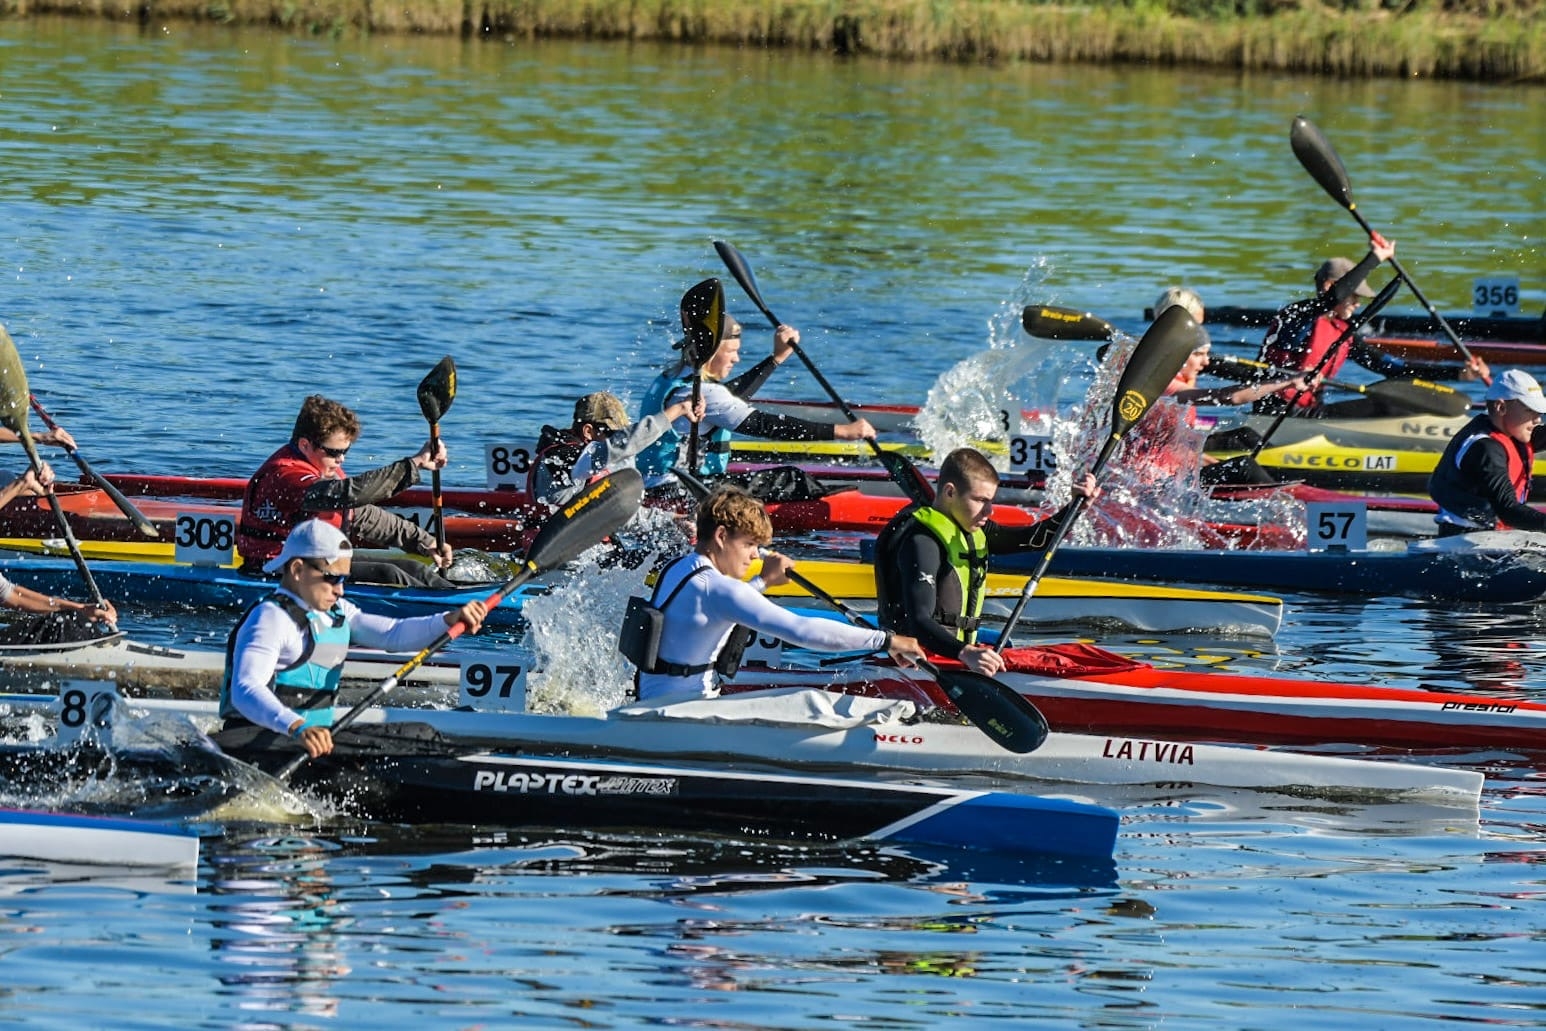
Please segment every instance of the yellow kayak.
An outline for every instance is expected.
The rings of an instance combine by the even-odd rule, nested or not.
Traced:
[[[752,438],[738,438],[731,441],[731,452],[738,461],[751,461],[761,457],[782,461],[797,461],[803,458],[819,461],[825,460],[856,461],[873,459],[873,453],[866,441],[777,441]],[[878,445],[885,451],[896,452],[920,461],[929,461],[934,453],[925,444],[881,441]],[[973,446],[990,455],[1007,455],[1007,445],[1002,441],[985,441],[973,441]]]
[[[174,561],[174,543],[166,541],[114,541],[84,540],[77,542],[83,557],[89,561],[129,561],[170,563]],[[70,552],[63,538],[0,538],[0,550],[13,551],[46,556],[70,557]],[[223,568],[233,568],[241,563],[240,556],[233,551],[233,560]]]

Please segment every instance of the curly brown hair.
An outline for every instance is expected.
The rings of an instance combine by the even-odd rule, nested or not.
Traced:
[[[351,442],[358,438],[361,428],[360,419],[352,410],[319,394],[313,394],[304,400],[296,419],[292,432],[291,442],[296,443],[304,439],[316,445],[337,431],[344,433]]]
[[[751,536],[761,547],[769,544],[773,538],[771,522],[763,505],[748,493],[737,487],[721,486],[699,504],[696,514],[697,539],[701,542],[712,540],[716,527],[723,526],[732,533],[739,532]]]

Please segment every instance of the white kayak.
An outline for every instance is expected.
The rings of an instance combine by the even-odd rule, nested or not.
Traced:
[[[416,723],[429,725],[458,747],[517,748],[524,754],[551,753],[723,761],[737,769],[748,762],[853,773],[855,768],[935,777],[986,776],[999,788],[1007,778],[1085,785],[1202,785],[1360,798],[1387,796],[1476,809],[1483,780],[1479,772],[1410,762],[1364,760],[1272,749],[1186,743],[1107,735],[1051,733],[1043,745],[1027,755],[1006,752],[972,726],[904,721],[914,710],[912,703],[863,698],[804,688],[762,691],[665,705],[628,705],[597,718],[382,706],[362,713],[360,724]],[[128,708],[184,713],[208,728],[217,720],[215,703],[151,699],[127,701]],[[0,702],[57,711],[53,698],[4,696]]]
[[[67,864],[160,868],[197,866],[200,840],[195,832],[185,827],[138,819],[67,814],[32,810],[0,809],[0,856]]]

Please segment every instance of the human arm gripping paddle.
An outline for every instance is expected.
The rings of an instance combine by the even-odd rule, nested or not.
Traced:
[[[1328,194],[1352,215],[1364,231],[1372,236],[1375,232],[1352,199],[1350,181],[1342,162],[1329,142],[1314,124],[1301,115],[1295,118],[1291,128],[1290,141],[1294,154],[1305,169]],[[1393,255],[1389,259],[1389,264],[1464,358],[1468,366],[1476,361],[1473,354],[1415,283]],[[1481,377],[1490,386],[1491,376]]]
[[[642,476],[634,469],[626,468],[596,481],[549,518],[530,546],[518,572],[489,595],[484,604],[492,611],[512,592],[533,577],[574,558],[623,525],[637,511],[643,496]],[[459,621],[376,686],[330,727],[335,734],[353,723],[367,709],[420,667],[430,656],[460,636],[467,626]],[[304,752],[285,765],[275,776],[284,783],[311,758]]]
[[[1175,306],[1163,311],[1138,342],[1116,387],[1110,433],[1091,469],[1091,475],[1098,477],[1124,436],[1147,412],[1164,391],[1191,353],[1196,341],[1197,324],[1183,307]],[[999,651],[1007,648],[1018,620],[1033,595],[1065,536],[1090,503],[1090,497],[1081,494],[1060,522],[1010,614],[994,648]]]
[[[94,470],[72,445],[64,448],[86,479],[107,494],[124,515],[131,520],[142,535],[159,540],[160,534],[156,528],[121,492],[118,488]],[[29,402],[48,428],[57,433],[61,428],[35,396],[29,394]]]
[[[712,358],[720,346],[723,330],[724,297],[722,285],[717,278],[709,278],[695,285],[684,294],[680,304],[680,314],[685,336],[682,347],[684,359],[692,369],[692,403],[694,411],[698,408],[702,392],[701,366]],[[688,452],[688,464],[695,473],[698,468],[699,421],[695,420],[691,424]]]
[[[33,470],[41,481],[44,466],[31,436],[27,421],[30,393],[23,364],[14,342],[4,327],[0,325],[0,423],[16,433],[27,454]],[[105,603],[51,485],[45,492],[45,496],[76,567],[89,592],[95,607],[100,610]]]
[[[1468,395],[1451,387],[1423,380],[1387,379],[1364,385],[1326,378],[1320,381],[1327,386],[1376,398],[1394,408],[1402,408],[1409,412],[1454,417],[1465,414],[1472,404]],[[1238,381],[1246,381],[1270,376],[1289,377],[1302,374],[1253,360],[1226,355],[1212,355],[1205,371],[1209,374]]]
[[[876,459],[914,504],[927,504],[933,501],[934,489],[906,456],[885,450],[873,438],[864,438]],[[715,240],[713,246],[732,275],[753,303],[775,329],[783,324],[765,303],[749,266],[738,250],[728,242]],[[838,393],[797,342],[792,341],[791,349],[850,422],[859,421],[851,407]]]
[[[456,389],[456,369],[453,359],[448,355],[440,360],[418,385],[417,398],[421,411],[429,426],[431,459],[438,455],[440,447],[439,422],[454,400]],[[436,536],[437,555],[445,551],[446,541],[443,514],[443,500],[440,468],[438,464],[432,468],[432,520]]]

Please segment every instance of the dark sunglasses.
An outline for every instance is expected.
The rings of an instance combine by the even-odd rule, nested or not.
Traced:
[[[350,449],[349,445],[342,448],[334,448],[325,446],[318,444],[313,444],[317,449],[329,457],[340,460],[344,458]]]
[[[306,566],[319,575],[322,580],[331,585],[343,585],[349,578],[349,573],[335,573],[327,571],[326,566],[319,566],[307,561]]]

